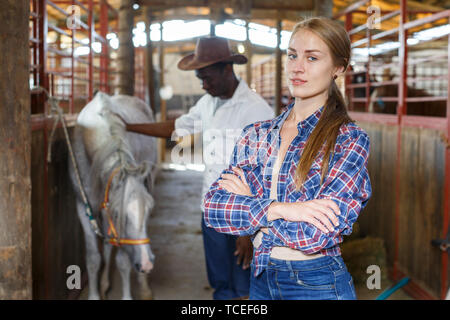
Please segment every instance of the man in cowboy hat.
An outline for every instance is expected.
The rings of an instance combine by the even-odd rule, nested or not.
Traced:
[[[158,137],[171,137],[174,130],[178,137],[202,132],[203,146],[203,158],[206,169],[203,185],[203,197],[211,185],[228,165],[235,142],[244,127],[254,122],[271,119],[275,116],[272,108],[241,79],[236,76],[233,69],[233,64],[244,64],[248,61],[245,56],[231,52],[228,40],[217,37],[205,37],[198,40],[194,53],[187,56],[179,61],[178,68],[182,70],[195,70],[195,74],[201,81],[202,87],[206,92],[188,112],[175,120],[149,124],[126,124],[126,130]],[[209,284],[216,290],[213,295],[214,299],[230,299],[248,297],[250,272],[249,267],[253,248],[249,237],[240,237],[219,233],[212,229],[207,227],[202,218],[202,227]]]

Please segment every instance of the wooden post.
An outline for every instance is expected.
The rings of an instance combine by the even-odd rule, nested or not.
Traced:
[[[210,35],[211,37],[216,36],[215,27],[216,29],[216,24],[218,23],[220,14],[220,9],[216,8],[210,8],[210,17],[209,15],[210,23]]]
[[[400,21],[398,34],[400,46],[398,50],[399,60],[399,75],[398,94],[397,117],[397,142],[396,165],[395,188],[395,194],[396,198],[395,207],[395,249],[393,271],[393,277],[396,281],[398,276],[399,252],[399,230],[400,208],[400,185],[401,159],[402,137],[402,118],[406,113],[406,105],[407,85],[406,81],[407,71],[407,30],[403,29],[406,22],[407,16],[407,0],[400,0]]]
[[[2,142],[3,149],[0,155],[0,269],[0,299],[32,299],[31,228],[31,138],[30,115],[29,66],[29,14],[30,4],[29,0],[17,0],[15,1],[0,1],[0,20],[3,24],[0,30],[0,88],[0,138]]]
[[[246,48],[246,54],[248,61],[246,67],[246,81],[250,88],[252,88],[252,56],[253,50],[251,42],[249,38],[249,25],[250,21],[246,19],[246,40],[245,44]]]
[[[275,99],[274,103],[275,111],[275,115],[279,115],[281,111],[281,79],[281,51],[280,47],[281,39],[282,21],[278,19],[277,24],[277,46],[275,51],[276,55],[276,59],[275,80]]]
[[[164,87],[164,52],[163,29],[163,24],[161,23],[160,31],[161,37],[160,36],[159,56],[160,76],[159,83],[159,87],[160,89]],[[166,102],[160,95],[160,121],[166,121],[167,118],[166,113]],[[165,157],[166,141],[163,137],[160,140],[160,161],[163,162],[165,161]]]
[[[450,148],[448,145],[445,151],[445,159],[444,184],[443,197],[444,201],[443,206],[443,215],[442,236],[444,240],[447,236],[447,234],[449,231],[450,209]],[[447,290],[449,289],[447,280],[448,268],[448,252],[444,250],[441,254],[441,299],[445,299],[447,294]],[[446,133],[447,139],[450,139],[450,82],[447,81],[447,108],[446,112],[447,124],[447,128]],[[447,53],[450,54],[450,35],[446,38],[448,39],[447,46]],[[450,59],[447,58],[447,69],[449,73],[450,70]]]
[[[153,44],[150,36],[151,32],[150,28],[152,19],[151,16],[151,12],[150,7],[145,7],[144,12],[147,31],[147,44],[146,49],[145,68],[146,72],[145,73],[145,80],[147,88],[148,100],[147,100],[154,113],[155,111],[156,104],[155,101],[155,89],[154,78],[153,55]]]
[[[118,22],[119,26],[118,34],[119,42],[118,55],[117,59],[118,61],[118,94],[134,95],[134,47],[132,39],[132,32],[134,21],[134,12],[132,7],[135,1],[131,0],[121,0],[121,5],[119,9],[119,18]]]

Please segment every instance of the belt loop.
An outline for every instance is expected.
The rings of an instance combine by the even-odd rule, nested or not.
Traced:
[[[344,267],[342,262],[341,259],[337,258],[341,256],[335,257],[337,256],[331,256],[335,262],[339,265],[339,268],[343,268]]]
[[[289,260],[285,260],[287,266],[290,273],[289,274],[289,275],[292,280],[295,276],[291,261]]]

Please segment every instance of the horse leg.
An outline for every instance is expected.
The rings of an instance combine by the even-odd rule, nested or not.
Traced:
[[[148,283],[148,274],[137,272],[137,280],[139,284],[140,299],[145,300],[152,300],[153,298],[152,292],[150,287]]]
[[[98,248],[96,235],[92,229],[88,219],[85,215],[85,208],[84,204],[77,200],[77,210],[79,217],[84,233],[86,249],[86,261],[88,276],[89,287],[89,291],[88,300],[99,300],[100,298],[98,290],[98,273],[101,263],[101,256]]]
[[[110,282],[109,273],[110,269],[111,257],[112,246],[104,241],[103,250],[103,256],[105,264],[103,269],[101,278],[100,283],[100,292],[102,299],[106,299],[106,292],[109,290],[110,286]]]
[[[116,265],[119,270],[121,276],[122,284],[123,295],[122,296],[122,300],[132,300],[132,298],[130,288],[130,280],[131,264],[128,256],[127,253],[119,248],[117,252],[116,259]]]

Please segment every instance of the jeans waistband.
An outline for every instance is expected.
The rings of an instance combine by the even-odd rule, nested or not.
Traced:
[[[339,269],[345,267],[344,261],[341,256],[323,256],[318,258],[310,260],[282,260],[270,257],[268,264],[268,268],[271,268],[279,270],[289,271],[310,270],[317,269],[330,266],[336,264]]]

